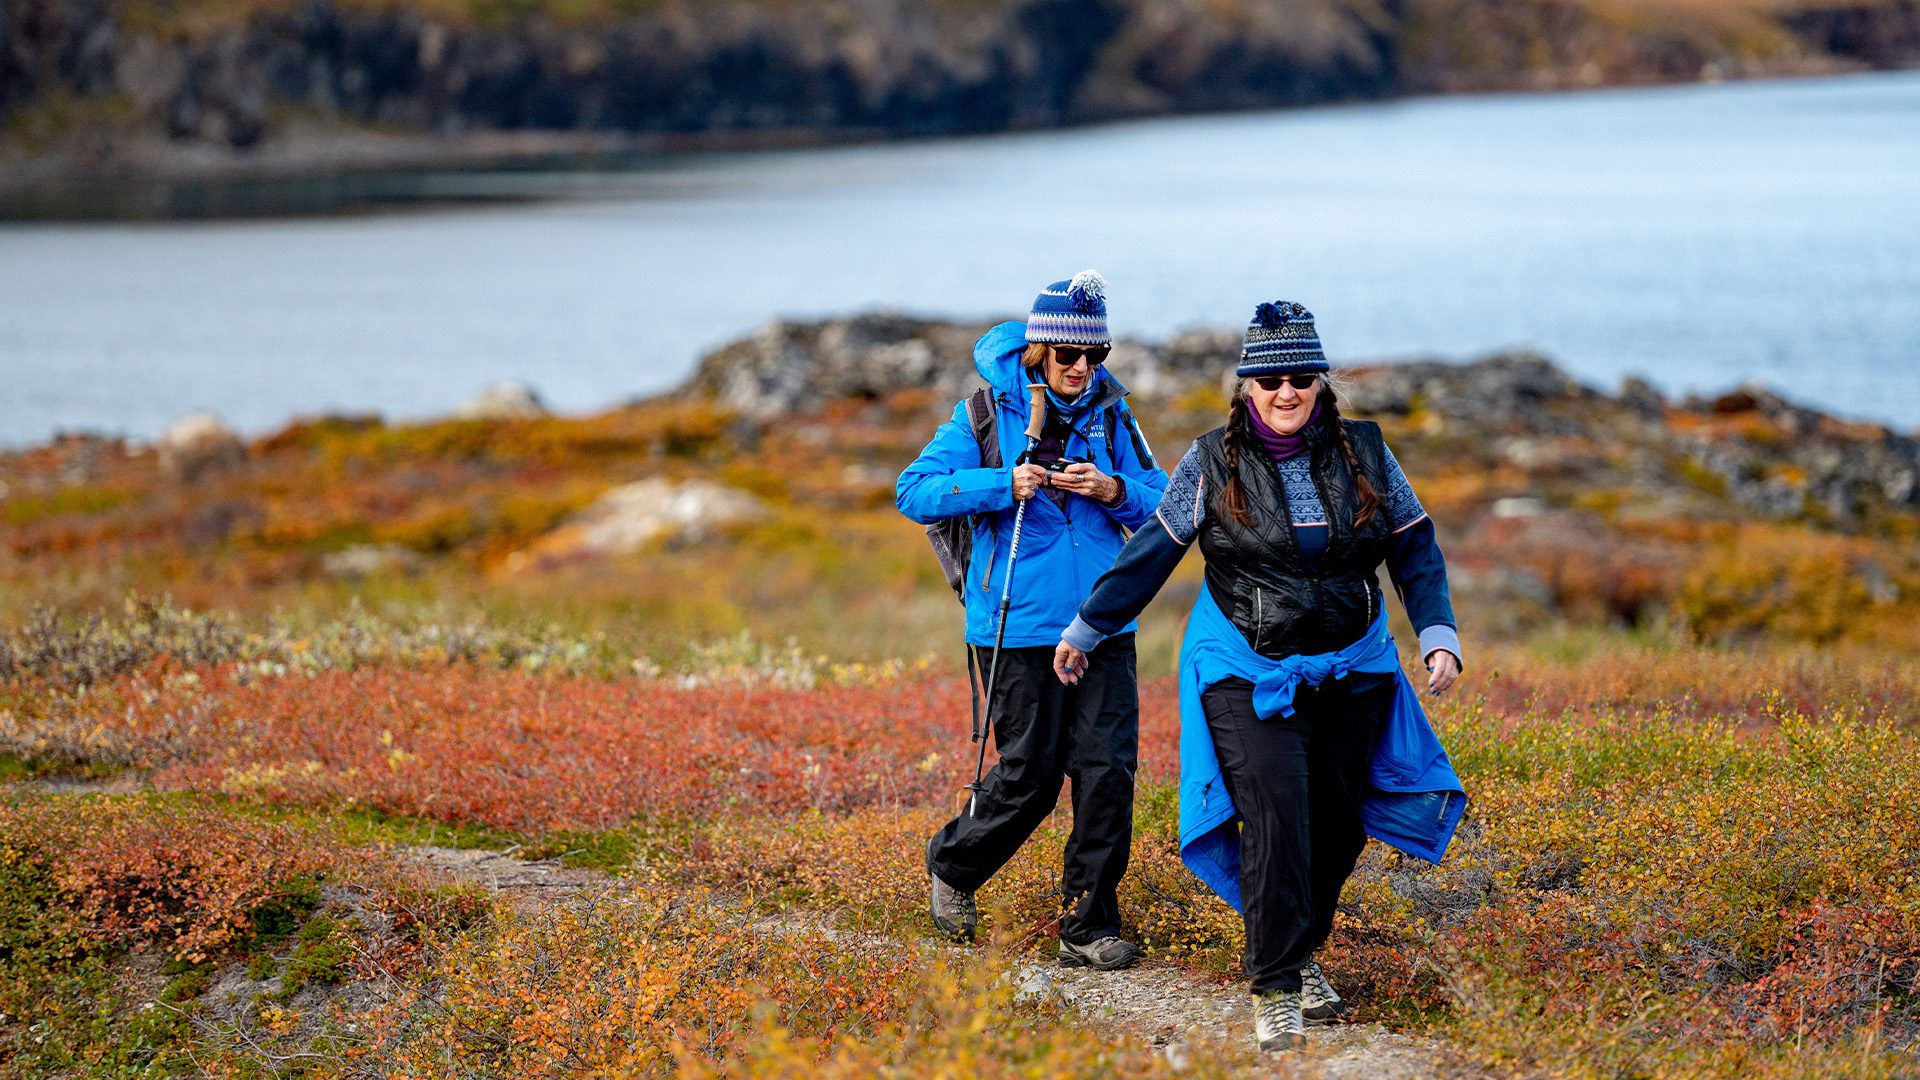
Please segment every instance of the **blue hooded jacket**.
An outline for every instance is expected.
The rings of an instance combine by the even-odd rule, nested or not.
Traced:
[[[1129,534],[1152,517],[1167,482],[1123,400],[1128,392],[1110,372],[1100,366],[1082,395],[1088,406],[1077,408],[1065,452],[1124,480],[1124,499],[1111,509],[1079,495],[1067,497],[1063,508],[1041,493],[1029,500],[1021,535],[1004,644],[1010,647],[1054,646],[1097,579],[1110,567]],[[1016,507],[1011,491],[1012,465],[1026,448],[1029,374],[1019,364],[1026,345],[1024,322],[1010,321],[992,328],[975,343],[975,366],[995,395],[997,433],[1003,465],[995,470],[984,468],[963,400],[896,484],[896,505],[905,516],[923,525],[962,515],[977,515],[966,587],[966,639],[974,645],[993,645],[999,597],[1004,584]],[[1125,431],[1108,430],[1109,409]]]

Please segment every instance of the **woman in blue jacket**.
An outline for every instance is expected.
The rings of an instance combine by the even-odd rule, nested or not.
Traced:
[[[1436,861],[1464,806],[1459,786],[1400,671],[1375,573],[1383,561],[1421,640],[1430,693],[1444,692],[1460,674],[1459,648],[1443,560],[1432,525],[1374,423],[1342,419],[1311,314],[1295,303],[1261,304],[1246,334],[1228,424],[1200,437],[1174,471],[1153,524],[1139,530],[1081,608],[1056,649],[1055,672],[1066,685],[1097,676],[1102,638],[1136,618],[1194,542],[1205,558],[1205,585],[1190,617],[1181,657],[1182,726],[1181,839],[1183,860],[1243,914],[1257,1038],[1263,1050],[1299,1046],[1305,1019],[1331,1019],[1343,1006],[1311,955],[1328,937],[1341,888],[1353,871],[1369,832]],[[1421,816],[1367,813],[1382,789],[1424,801]],[[1436,822],[1441,834],[1402,840],[1409,819],[1417,833]]]
[[[1004,641],[989,705],[999,757],[971,811],[959,814],[930,840],[927,852],[933,921],[942,932],[970,938],[978,919],[972,895],[1011,857],[1053,809],[1065,778],[1072,778],[1074,827],[1064,852],[1060,960],[1110,970],[1133,962],[1138,950],[1122,938],[1115,891],[1129,860],[1138,729],[1132,619],[1110,626],[1111,635],[1093,650],[1102,672],[1069,688],[1050,674],[1054,646],[1095,580],[1111,565],[1129,533],[1150,519],[1166,482],[1124,401],[1127,391],[1103,365],[1110,347],[1103,280],[1091,270],[1043,289],[1026,322],[1006,322],[988,331],[975,346],[975,365],[992,392],[1000,466],[987,468],[964,401],[899,479],[895,499],[902,513],[922,525],[965,515],[972,520],[972,549],[964,587],[966,639],[987,671],[1017,506],[1027,501]],[[1047,409],[1035,460],[1076,462],[1060,471],[1017,462],[1028,447],[1029,384],[1045,383]]]

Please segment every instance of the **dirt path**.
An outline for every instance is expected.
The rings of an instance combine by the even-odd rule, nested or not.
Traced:
[[[1146,960],[1120,973],[1061,968],[1051,963],[1030,963],[1014,969],[1022,994],[1057,996],[1094,1023],[1151,1044],[1177,1065],[1189,1059],[1195,1047],[1248,1039],[1252,1024],[1250,997],[1240,986],[1215,984],[1165,961]],[[1444,1043],[1395,1034],[1376,1024],[1318,1026],[1310,1030],[1308,1049],[1275,1070],[1288,1074],[1359,1080],[1407,1080],[1474,1075]],[[533,862],[516,859],[511,852],[417,846],[396,849],[402,859],[461,881],[482,886],[533,909],[591,891],[622,888],[622,879],[601,872],[569,868],[552,861]],[[803,915],[786,914],[756,921],[755,927],[768,933],[848,934],[822,926]]]
[[[1251,999],[1241,987],[1207,981],[1169,962],[1146,960],[1120,973],[1061,968],[1049,962],[1025,964],[1013,970],[1022,993],[1060,997],[1093,1023],[1149,1043],[1177,1065],[1189,1059],[1196,1047],[1235,1043],[1250,1037]],[[1429,1077],[1478,1076],[1443,1042],[1395,1034],[1376,1024],[1314,1026],[1305,1052],[1274,1061],[1274,1073],[1358,1080],[1412,1080]],[[510,849],[499,851],[415,845],[394,847],[398,859],[447,878],[484,887],[526,910],[537,910],[589,892],[627,887],[622,878],[598,871],[568,867],[555,860],[522,860]],[[130,793],[141,789],[139,778],[121,777],[108,781],[33,780],[5,785],[53,793]],[[837,938],[848,934],[798,912],[756,920],[755,927],[767,933],[806,933]]]

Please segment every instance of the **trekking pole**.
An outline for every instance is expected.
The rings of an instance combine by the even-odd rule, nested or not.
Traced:
[[[974,818],[979,794],[983,789],[984,764],[988,735],[992,730],[994,692],[1010,604],[1011,584],[1029,497],[1018,501],[998,614],[998,625],[986,682],[986,711],[980,734],[975,779],[967,788],[970,792],[968,816]],[[1027,462],[1038,445],[1046,414],[1045,383],[1029,384],[1030,401],[1029,422],[1026,430],[1027,448],[1016,460],[1016,467]]]

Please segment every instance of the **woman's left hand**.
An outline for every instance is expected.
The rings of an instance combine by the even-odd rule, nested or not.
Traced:
[[[1426,664],[1430,673],[1428,683],[1429,694],[1440,694],[1452,686],[1461,673],[1459,658],[1446,649],[1435,649],[1426,657]]]
[[[1088,659],[1087,654],[1063,641],[1057,645],[1053,666],[1056,675],[1063,684],[1072,685],[1079,681],[1087,669]]]
[[[1110,501],[1118,495],[1118,482],[1112,477],[1103,473],[1093,464],[1083,462],[1070,465],[1064,471],[1051,474],[1051,487],[1085,496],[1103,503]]]

